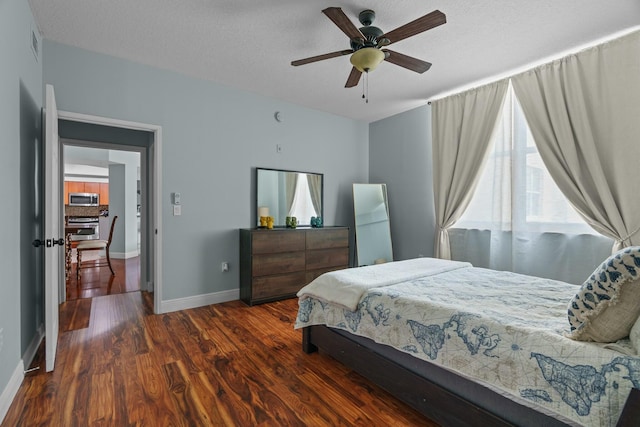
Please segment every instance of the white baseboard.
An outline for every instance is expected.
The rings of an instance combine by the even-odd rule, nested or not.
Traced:
[[[235,289],[233,290],[223,291],[189,297],[175,299],[162,301],[159,313],[164,313],[181,310],[199,307],[214,304],[231,301],[239,299],[239,289]]]
[[[20,360],[6,386],[0,395],[0,424],[2,423],[22,383],[24,376],[24,365],[22,360]]]
[[[118,252],[110,251],[110,257],[113,259],[127,259],[139,256],[139,251],[137,250],[133,250],[135,251],[123,252]]]
[[[34,337],[28,347],[25,351],[22,358],[24,366],[28,368],[31,364],[42,341],[45,335],[44,324],[40,324],[38,328]]]

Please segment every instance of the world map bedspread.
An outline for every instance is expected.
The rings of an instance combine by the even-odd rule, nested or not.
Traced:
[[[506,272],[469,267],[369,290],[361,299],[356,310],[351,311],[311,298],[301,300],[295,328],[319,324],[341,329],[390,346],[473,379],[516,400],[581,425],[594,426],[615,426],[632,386],[640,389],[640,358],[607,348],[601,344],[574,341],[563,336],[569,329],[566,313],[567,304],[578,288],[567,283]],[[623,348],[631,348],[624,339],[617,344]]]

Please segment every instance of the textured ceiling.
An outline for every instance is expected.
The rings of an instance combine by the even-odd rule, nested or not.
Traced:
[[[365,1],[274,0],[270,1],[222,0],[29,0],[40,31],[46,39],[167,69],[342,116],[370,122],[425,104],[428,99],[492,77],[504,75],[640,25],[640,0],[551,0]],[[363,9],[374,9],[377,15],[374,25],[387,32],[436,9],[447,15],[448,23],[392,45],[393,50],[433,63],[431,69],[423,74],[414,73],[385,61],[369,75],[369,104],[362,101],[362,79],[359,87],[344,89],[351,67],[348,55],[298,67],[289,65],[294,60],[349,48],[348,38],[320,11],[331,6],[341,7],[358,27],[357,15]]]

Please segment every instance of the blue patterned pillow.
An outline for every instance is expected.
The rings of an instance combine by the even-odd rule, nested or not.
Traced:
[[[630,331],[640,314],[640,245],[626,248],[612,255],[604,261],[582,285],[580,289],[568,305],[568,319],[571,326],[570,338],[583,341],[608,342],[614,342],[628,336]]]

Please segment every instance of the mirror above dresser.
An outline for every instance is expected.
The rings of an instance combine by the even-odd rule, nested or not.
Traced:
[[[262,212],[268,212],[268,216],[274,217],[274,227],[286,227],[286,217],[296,217],[299,226],[310,226],[312,217],[323,217],[323,174],[318,173],[260,168],[256,168],[256,208]],[[255,226],[260,226],[259,214],[256,214]]]

